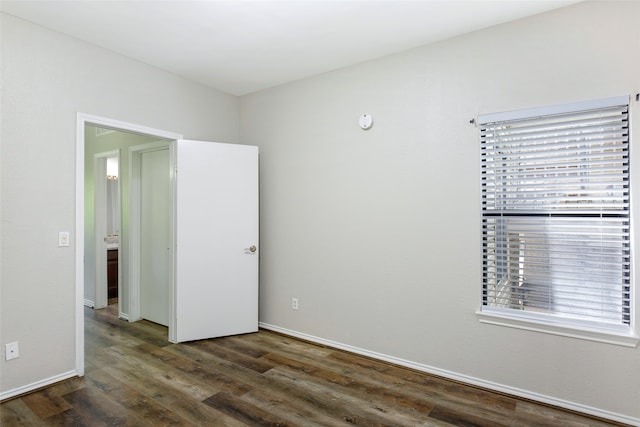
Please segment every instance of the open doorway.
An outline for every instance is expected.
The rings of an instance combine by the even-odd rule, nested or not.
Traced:
[[[110,301],[118,303],[118,317],[127,320],[137,320],[137,316],[130,319],[131,309],[129,245],[130,237],[130,174],[126,171],[131,169],[132,147],[143,147],[149,144],[157,144],[158,137],[150,135],[143,135],[117,129],[101,127],[93,124],[86,124],[84,133],[85,169],[84,195],[85,201],[84,229],[85,235],[84,259],[85,263],[84,288],[85,305],[97,309],[105,308]],[[166,168],[165,193],[169,195],[169,167],[167,162]],[[162,145],[168,146],[169,140],[163,140]],[[168,223],[166,232],[168,236],[169,230]]]
[[[120,263],[119,251],[121,214],[119,166],[120,160],[120,149],[93,154],[93,181],[85,179],[85,199],[89,202],[93,198],[93,211],[86,210],[85,215],[94,215],[85,219],[85,224],[93,224],[93,234],[89,233],[84,234],[90,241],[93,236],[93,257],[88,245],[86,246],[85,261],[87,265],[85,272],[89,274],[93,270],[93,297],[85,288],[85,305],[97,309],[103,308],[110,304],[118,303],[118,294]],[[106,134],[103,129],[87,125],[87,134],[99,136]],[[100,144],[92,143],[92,137],[85,138],[90,146],[86,147],[85,153],[90,153]],[[91,176],[91,171],[85,171],[85,176]],[[85,280],[85,287],[90,284],[91,280]],[[90,168],[90,163],[86,162],[85,168]]]
[[[84,375],[84,290],[85,267],[90,264],[91,257],[85,257],[85,249],[96,245],[86,244],[93,227],[85,223],[91,221],[90,185],[85,182],[93,175],[87,172],[89,151],[107,152],[113,150],[120,150],[121,220],[118,249],[122,251],[119,295],[122,311],[118,317],[132,321],[141,319],[142,271],[145,238],[156,239],[158,230],[170,230],[159,249],[169,256],[163,265],[169,268],[162,276],[168,279],[170,292],[166,292],[169,302],[168,341],[180,342],[253,332],[258,331],[258,211],[258,147],[235,144],[182,140],[180,136],[124,123],[78,114],[77,158],[76,287],[78,306],[76,327],[77,373]],[[162,165],[159,170],[166,170],[169,163],[170,202],[158,209],[165,213],[170,209],[169,220],[145,234],[141,221],[155,221],[156,206],[148,207],[144,199],[150,197],[147,187],[157,185],[166,190],[167,174],[160,179],[153,176],[159,158]],[[91,127],[98,127],[113,132],[106,135],[150,138],[155,141],[147,142],[137,141],[125,146],[95,147],[87,142]],[[150,166],[152,174],[147,178],[145,172]]]
[[[106,237],[102,240],[106,243],[107,257],[107,291],[108,305],[118,304],[119,288],[120,281],[119,276],[120,266],[119,268],[120,259],[119,255],[120,235],[121,213],[119,166],[120,155],[107,157],[106,178],[107,187],[106,196]]]
[[[167,145],[172,141],[180,139],[181,135],[120,121],[79,113],[77,118],[76,169],[77,173],[76,188],[76,307],[76,369],[79,375],[83,375],[85,366],[84,353],[84,307],[106,307],[108,302],[108,248],[117,248],[118,308],[118,317],[128,321],[130,312],[128,282],[129,269],[128,226],[129,205],[128,160],[129,147],[161,140]],[[116,217],[111,219],[111,223],[116,227],[110,229],[106,204],[108,181],[107,164],[109,158],[118,158],[117,198]],[[96,165],[105,171],[99,171],[100,176],[104,176],[103,194],[99,196],[104,202],[105,209],[99,212],[101,227],[96,232],[96,208],[95,201]],[[104,264],[100,271],[95,270],[103,264],[95,261],[104,259]],[[105,280],[96,280],[96,274]],[[107,239],[107,234],[117,235]]]

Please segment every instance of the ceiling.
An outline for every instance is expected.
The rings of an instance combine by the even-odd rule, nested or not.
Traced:
[[[222,91],[236,95],[241,95],[330,71],[513,20],[572,4],[580,0],[279,0],[155,0],[72,0],[1,0],[1,11],[75,37]]]

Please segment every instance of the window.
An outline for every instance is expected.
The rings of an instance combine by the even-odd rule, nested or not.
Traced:
[[[617,333],[631,334],[631,299],[630,208],[628,96],[560,106],[484,115],[477,118],[481,136],[482,234],[483,280],[481,313],[528,321]]]

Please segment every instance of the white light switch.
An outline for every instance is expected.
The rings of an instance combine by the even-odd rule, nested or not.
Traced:
[[[58,237],[58,247],[65,247],[69,246],[70,237],[70,233],[67,231],[60,231]]]

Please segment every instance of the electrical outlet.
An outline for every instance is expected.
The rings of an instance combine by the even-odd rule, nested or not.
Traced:
[[[5,356],[7,361],[10,360],[15,359],[19,357],[19,347],[18,342],[12,342],[14,343],[9,343],[5,344]]]
[[[294,310],[298,310],[299,306],[298,303],[298,299],[296,298],[292,298],[291,303],[291,308]]]

